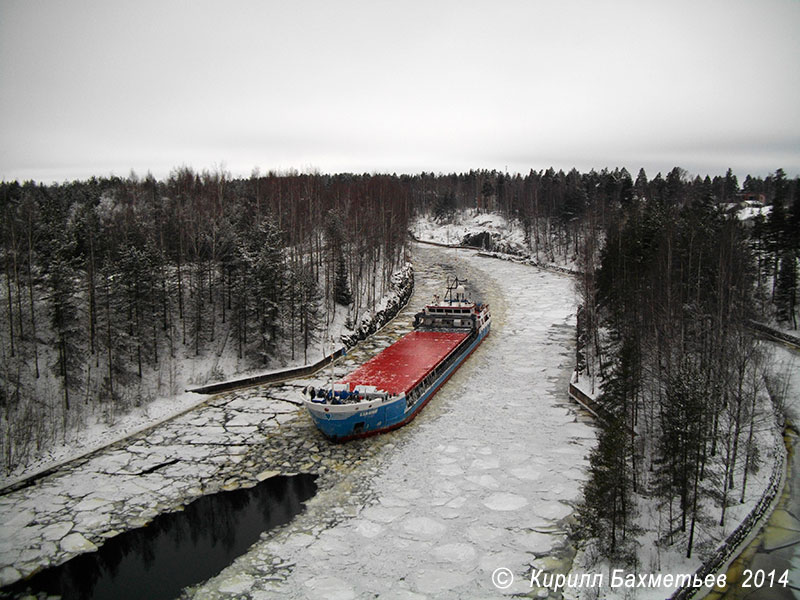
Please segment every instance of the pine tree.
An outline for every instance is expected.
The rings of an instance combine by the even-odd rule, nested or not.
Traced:
[[[319,305],[320,297],[319,288],[310,266],[303,266],[297,279],[298,305],[298,313],[300,321],[300,328],[303,336],[304,362],[308,364],[308,350],[310,346],[317,338],[317,329],[319,325],[319,315],[320,309]]]
[[[708,416],[704,411],[704,401],[705,395],[702,382],[704,375],[687,358],[678,368],[672,378],[668,380],[661,422],[661,434],[658,440],[659,463],[669,467],[661,471],[660,477],[668,477],[670,485],[666,486],[662,483],[658,487],[670,490],[670,496],[677,495],[680,501],[681,517],[681,531],[689,530],[687,546],[687,557],[691,557],[695,527],[698,515],[700,494],[699,485],[702,467],[703,448],[707,441]]]
[[[644,200],[647,196],[648,182],[647,176],[644,168],[640,168],[636,180],[634,184],[634,193],[636,197],[640,200]]]
[[[433,212],[434,217],[439,220],[448,220],[453,214],[457,207],[457,201],[454,193],[448,190],[447,192],[437,195],[434,201]]]
[[[729,168],[726,173],[723,184],[721,201],[725,203],[733,202],[734,201],[739,190],[739,187],[737,177],[733,174],[732,169]]]
[[[627,433],[622,420],[615,418],[603,424],[596,448],[592,450],[590,457],[590,477],[584,490],[584,500],[579,510],[580,520],[591,536],[599,540],[603,555],[618,559],[630,525],[630,478],[626,463]]]
[[[62,378],[65,424],[66,426],[66,413],[71,409],[70,390],[80,384],[76,374],[80,369],[80,356],[77,300],[75,296],[75,273],[73,264],[67,257],[63,247],[59,247],[55,260],[48,265],[46,280],[50,292],[51,326],[56,336],[57,361],[53,366],[54,372]]]
[[[258,352],[263,363],[268,363],[272,355],[281,332],[280,314],[285,282],[285,266],[282,245],[281,233],[276,223],[267,217],[259,226],[253,238],[250,250],[252,256],[251,273],[253,288],[253,296],[257,319]]]
[[[335,302],[343,306],[349,306],[352,302],[352,294],[349,286],[347,266],[342,252],[338,252],[336,264],[333,293]]]
[[[787,249],[783,253],[780,259],[780,264],[777,277],[776,285],[775,298],[774,302],[777,310],[777,319],[782,322],[789,323],[793,329],[797,329],[796,314],[798,281],[797,264],[797,259],[794,252]]]
[[[237,343],[237,357],[241,360],[245,355],[245,351],[248,341],[248,314],[250,307],[250,299],[251,285],[249,264],[252,260],[249,252],[245,244],[239,241],[234,258],[232,258],[229,267],[229,280],[231,317],[233,321],[233,335]]]

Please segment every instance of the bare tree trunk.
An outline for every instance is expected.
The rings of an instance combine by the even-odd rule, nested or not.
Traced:
[[[35,312],[34,289],[32,274],[33,251],[32,246],[32,233],[29,229],[28,241],[29,245],[29,257],[27,269],[30,306],[30,313],[32,337],[34,355],[35,375],[38,380],[40,376],[38,354],[38,345]],[[33,226],[29,222],[29,227]]]
[[[95,273],[94,248],[93,241],[93,235],[89,235],[89,246],[90,252],[87,267],[88,299],[88,312],[90,336],[90,354],[95,355],[96,312]]]
[[[697,446],[697,453],[695,458],[696,462],[694,470],[693,495],[692,504],[692,516],[687,548],[687,558],[691,558],[694,539],[695,526],[697,518],[698,508],[698,493],[700,469],[699,469],[700,449],[700,443]]]
[[[10,356],[14,358],[15,354],[13,312],[13,303],[11,285],[11,275],[9,271],[8,249],[6,249],[5,271],[7,288],[8,310],[9,337],[10,341]]]
[[[110,298],[110,287],[108,275],[104,277],[105,289],[106,328],[107,364],[108,390],[110,404],[113,405],[113,400],[114,396],[113,387],[114,380],[113,373],[113,352],[112,329],[112,318]]]

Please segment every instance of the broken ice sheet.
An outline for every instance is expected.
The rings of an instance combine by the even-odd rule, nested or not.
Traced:
[[[411,425],[385,436],[393,440],[390,449],[352,471],[353,493],[344,497],[322,487],[312,507],[283,530],[269,535],[262,548],[281,562],[293,565],[288,571],[276,569],[273,575],[281,584],[256,582],[250,592],[253,598],[357,598],[374,596],[419,598],[452,595],[464,598],[484,598],[497,591],[491,584],[491,572],[501,565],[520,575],[528,571],[532,557],[554,552],[564,541],[561,520],[573,510],[566,502],[577,502],[595,433],[563,403],[573,351],[572,330],[560,326],[573,312],[571,279],[522,266],[458,253],[459,272],[478,284],[494,315],[493,332],[455,374]],[[417,271],[417,291],[428,291],[444,277],[436,265],[454,260],[451,251],[424,250]],[[233,573],[252,573],[270,562],[256,550],[229,569]],[[361,502],[361,509],[308,539],[325,515],[346,514],[345,507]],[[506,335],[512,327],[517,335]]]

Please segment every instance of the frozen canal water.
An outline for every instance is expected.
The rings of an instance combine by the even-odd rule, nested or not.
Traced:
[[[195,598],[214,598],[245,592],[252,598],[423,598],[428,597],[477,598],[529,592],[529,574],[532,563],[539,569],[557,568],[566,543],[563,524],[579,500],[595,435],[585,418],[567,400],[566,391],[572,362],[575,302],[571,278],[459,251],[417,247],[417,280],[428,285],[454,270],[493,307],[493,332],[412,424],[380,438],[383,449],[330,489],[323,489],[291,524],[268,535],[221,574],[192,592]],[[493,584],[492,575],[499,568],[509,569],[516,580],[502,592]]]

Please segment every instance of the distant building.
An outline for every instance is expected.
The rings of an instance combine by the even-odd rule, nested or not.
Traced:
[[[764,193],[743,192],[736,194],[736,201],[724,204],[723,207],[726,213],[739,219],[747,225],[751,225],[756,218],[760,216],[767,218],[771,211],[772,206],[765,206],[766,198]]]
[[[749,192],[741,192],[737,194],[737,201],[740,205],[745,206],[750,206],[759,205],[763,206],[766,202],[766,198],[765,194],[761,193]]]

